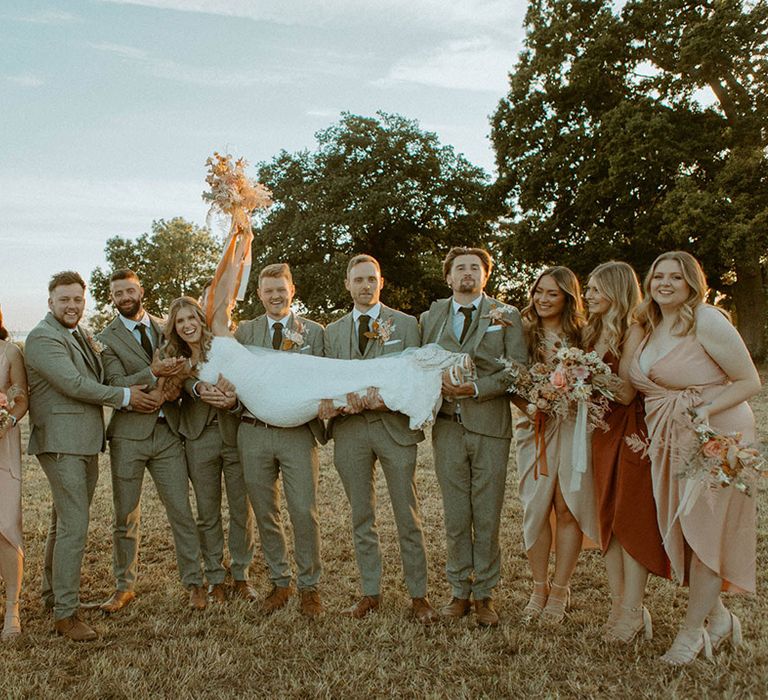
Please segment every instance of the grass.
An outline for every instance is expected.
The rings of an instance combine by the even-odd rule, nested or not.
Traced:
[[[84,618],[102,634],[97,643],[76,645],[54,635],[50,613],[43,610],[39,597],[42,552],[49,514],[49,487],[36,459],[25,457],[24,511],[27,554],[22,605],[23,638],[0,648],[0,698],[116,698],[333,697],[366,698],[396,696],[407,698],[540,697],[768,698],[768,606],[765,597],[731,597],[726,601],[744,622],[745,644],[735,653],[726,648],[711,663],[701,660],[684,669],[667,669],[657,658],[671,642],[685,609],[686,593],[669,582],[651,579],[646,602],[654,618],[654,640],[623,647],[600,642],[600,626],[606,617],[609,600],[602,561],[596,552],[583,553],[573,580],[573,608],[561,628],[523,628],[518,620],[531,588],[521,537],[521,510],[517,500],[514,454],[510,461],[502,529],[504,561],[496,602],[503,621],[497,630],[480,630],[470,617],[455,623],[423,628],[407,617],[409,601],[402,579],[394,525],[383,478],[379,480],[379,528],[385,555],[384,599],[379,613],[359,622],[336,615],[358,596],[358,582],[352,546],[348,505],[331,460],[331,449],[322,449],[319,506],[324,566],[321,593],[328,612],[318,621],[308,623],[297,611],[297,600],[269,618],[258,613],[257,606],[234,600],[197,614],[186,608],[186,595],[177,578],[170,531],[151,479],[146,476],[143,499],[143,534],[137,602],[110,619],[87,611]],[[89,541],[83,565],[82,601],[99,601],[111,594],[111,489],[106,455],[93,505]],[[440,495],[432,466],[429,442],[420,445],[418,478],[430,561],[430,596],[437,605],[449,596],[443,573],[445,558]],[[768,486],[763,484],[759,493],[758,590],[764,592],[768,581],[768,518],[762,505]],[[753,403],[763,443],[768,445],[768,388]],[[270,585],[260,553],[252,566],[251,580],[264,595]]]

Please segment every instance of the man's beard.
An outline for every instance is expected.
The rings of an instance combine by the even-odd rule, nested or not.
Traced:
[[[138,300],[129,307],[117,307],[119,314],[124,317],[130,319],[135,318],[141,309],[142,301]]]
[[[460,280],[459,287],[458,291],[462,293],[467,293],[472,292],[477,290],[477,283],[473,280]]]

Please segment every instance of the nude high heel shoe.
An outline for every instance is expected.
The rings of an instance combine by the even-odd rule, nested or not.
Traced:
[[[547,602],[550,586],[549,581],[541,582],[534,581],[534,588],[528,602],[523,611],[522,620],[523,624],[529,624],[541,614]]]
[[[743,640],[741,624],[739,619],[736,615],[729,611],[730,625],[727,631],[720,633],[713,632],[711,624],[708,622],[707,629],[711,642],[713,651],[717,651],[726,641],[730,641],[732,648],[735,649],[742,644]]]
[[[569,586],[561,586],[552,582],[546,605],[541,614],[541,619],[550,624],[560,624],[564,618],[566,610],[570,607],[570,590]],[[565,592],[554,596],[555,591],[562,591]]]
[[[644,636],[646,640],[651,640],[653,636],[652,624],[652,620],[649,612],[645,606],[638,608],[629,608],[622,606],[621,616],[614,627],[607,633],[605,639],[610,642],[618,642],[630,644],[640,631],[644,630]],[[639,612],[640,618],[636,619]]]
[[[664,662],[671,665],[676,666],[688,665],[694,661],[702,650],[704,650],[705,658],[712,659],[712,648],[710,638],[706,630],[703,627],[690,630],[682,629],[679,631],[671,647],[660,659]]]

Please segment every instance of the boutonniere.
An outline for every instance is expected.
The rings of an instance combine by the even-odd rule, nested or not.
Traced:
[[[377,340],[382,344],[388,342],[392,334],[396,328],[393,318],[390,318],[385,321],[381,321],[378,319],[374,320],[371,325],[370,330],[364,333],[365,337]]]
[[[96,355],[100,355],[105,350],[106,346],[89,333],[86,333],[86,340],[89,345],[93,351]]]
[[[300,347],[304,345],[308,337],[303,324],[297,320],[296,320],[294,329],[287,329],[283,331],[283,341],[281,349],[284,350],[289,350],[294,347]]]
[[[514,322],[509,315],[511,313],[512,307],[502,304],[495,303],[491,307],[488,313],[480,317],[481,319],[490,319],[490,325],[498,325],[506,327],[514,326]]]

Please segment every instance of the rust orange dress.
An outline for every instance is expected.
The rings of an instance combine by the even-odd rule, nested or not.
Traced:
[[[651,465],[649,458],[632,450],[625,442],[625,437],[635,434],[644,440],[647,434],[644,416],[644,399],[639,392],[628,406],[612,401],[605,419],[609,429],[605,431],[598,428],[592,434],[593,479],[596,496],[598,521],[603,553],[607,550],[612,536],[616,537],[623,549],[654,575],[670,578],[670,564],[661,538],[653,492]],[[610,366],[613,373],[618,375],[619,359],[608,351],[603,359]]]

